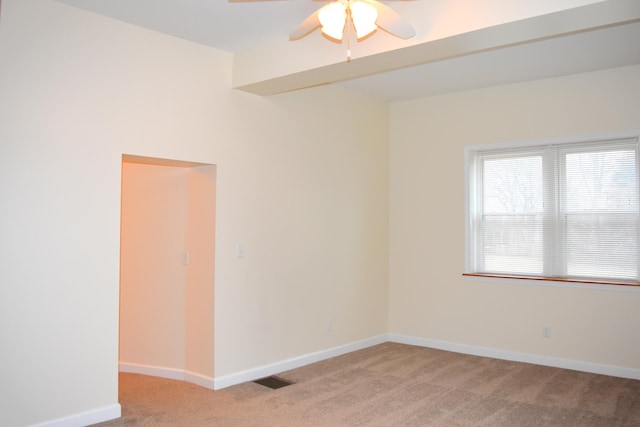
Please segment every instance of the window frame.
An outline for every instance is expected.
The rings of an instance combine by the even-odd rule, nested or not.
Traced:
[[[513,274],[497,274],[478,272],[476,268],[476,243],[479,238],[479,227],[475,227],[477,196],[478,175],[476,157],[479,152],[501,151],[505,154],[510,151],[514,153],[529,153],[544,149],[550,146],[555,146],[559,152],[571,147],[576,148],[582,146],[587,147],[599,144],[619,142],[623,141],[640,143],[640,131],[632,131],[596,135],[549,139],[474,145],[464,147],[464,172],[465,198],[464,202],[465,236],[464,270],[463,275],[470,278],[501,279],[532,284],[583,286],[587,285],[594,286],[606,285],[605,288],[610,289],[612,285],[627,289],[632,288],[640,291],[640,281],[611,280],[592,277],[579,278],[547,276],[548,271],[547,266],[550,251],[544,249],[544,256],[543,276],[530,276]],[[559,187],[562,183],[544,179],[545,203],[553,203],[552,213],[556,216],[552,233],[554,240],[561,239],[560,235],[557,231],[559,227],[557,217],[560,213],[558,202],[555,197],[549,197],[549,186]],[[560,155],[557,155],[553,166],[559,172],[556,176],[557,181],[562,181],[560,174],[564,166],[559,164]],[[640,170],[640,149],[636,149],[636,167]],[[640,189],[640,171],[636,176],[638,189]],[[548,167],[549,162],[543,162],[544,167]],[[545,239],[550,236],[545,233]]]

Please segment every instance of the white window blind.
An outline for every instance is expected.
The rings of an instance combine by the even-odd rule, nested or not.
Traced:
[[[640,276],[640,249],[638,244],[640,237],[638,150],[638,138],[580,143],[549,145],[519,149],[481,150],[471,152],[470,197],[468,217],[471,231],[469,272],[482,274],[638,283]]]

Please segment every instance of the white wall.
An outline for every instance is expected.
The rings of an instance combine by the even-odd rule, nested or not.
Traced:
[[[327,86],[263,99],[230,89],[231,55],[77,10],[49,0],[3,0],[0,27],[0,224],[2,237],[0,319],[1,354],[0,383],[0,424],[17,426],[77,416],[99,420],[117,413],[118,313],[121,157],[123,153],[217,165],[215,256],[215,377],[219,377],[382,334],[386,332],[638,368],[639,292],[513,285],[495,281],[480,283],[463,279],[463,145],[606,132],[640,127],[638,67],[629,68],[455,94],[395,104],[391,108],[391,222],[393,238],[388,246],[389,107],[381,102]],[[390,322],[387,326],[387,254],[391,254]],[[542,324],[553,326],[553,338],[542,339]],[[245,258],[235,258],[235,243],[245,245]],[[334,331],[325,331],[327,320],[333,321]]]
[[[640,66],[625,68],[464,92],[398,103],[391,105],[390,206],[390,332],[416,338],[634,369],[640,369],[640,290],[621,287],[577,288],[531,285],[494,280],[476,281],[464,278],[464,147],[468,145],[587,135],[640,129]],[[542,336],[543,325],[552,327],[552,338]]]
[[[215,166],[203,166],[192,168],[185,166],[168,166],[158,159],[156,164],[123,162],[122,185],[119,357],[121,369],[164,370],[179,378],[183,378],[186,371],[212,380],[214,372],[214,282]],[[186,251],[188,255],[187,265],[182,259]]]
[[[388,105],[329,86],[265,99],[230,90],[231,55],[88,13],[48,0],[3,0],[0,27],[0,165],[2,247],[0,321],[2,348],[0,379],[0,424],[17,426],[79,415],[99,420],[117,414],[118,308],[121,157],[122,153],[217,164],[216,239],[215,376],[221,376],[381,334],[387,331],[387,198]],[[234,244],[245,244],[245,258],[234,257]],[[331,318],[335,329],[329,334],[324,325]]]
[[[156,166],[133,163],[123,163],[122,184],[120,305],[120,324],[119,361],[123,362],[178,369],[184,369],[185,347],[185,268],[180,262],[181,253],[185,248],[185,228],[187,223],[186,180],[186,169],[180,167]]]
[[[187,174],[187,216],[185,248],[189,253],[189,262],[186,271],[185,312],[185,373],[207,379],[214,378],[215,310],[215,235],[216,201],[216,166],[189,167]]]
[[[185,250],[186,205],[186,169],[178,167],[156,166],[123,162],[122,184],[120,307],[120,330],[119,361],[178,369],[184,368],[185,344],[185,270],[180,261],[181,251]]]

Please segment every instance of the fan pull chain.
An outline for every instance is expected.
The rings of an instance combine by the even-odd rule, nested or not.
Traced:
[[[350,31],[352,23],[351,9],[349,7],[347,10],[346,30],[347,28],[347,62],[351,62],[351,58],[350,39],[351,39],[350,35]]]

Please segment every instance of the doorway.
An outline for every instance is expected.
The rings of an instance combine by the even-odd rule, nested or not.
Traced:
[[[119,364],[121,371],[185,380],[213,389],[214,365],[214,311],[215,201],[216,165],[126,155],[122,156],[122,173]]]

